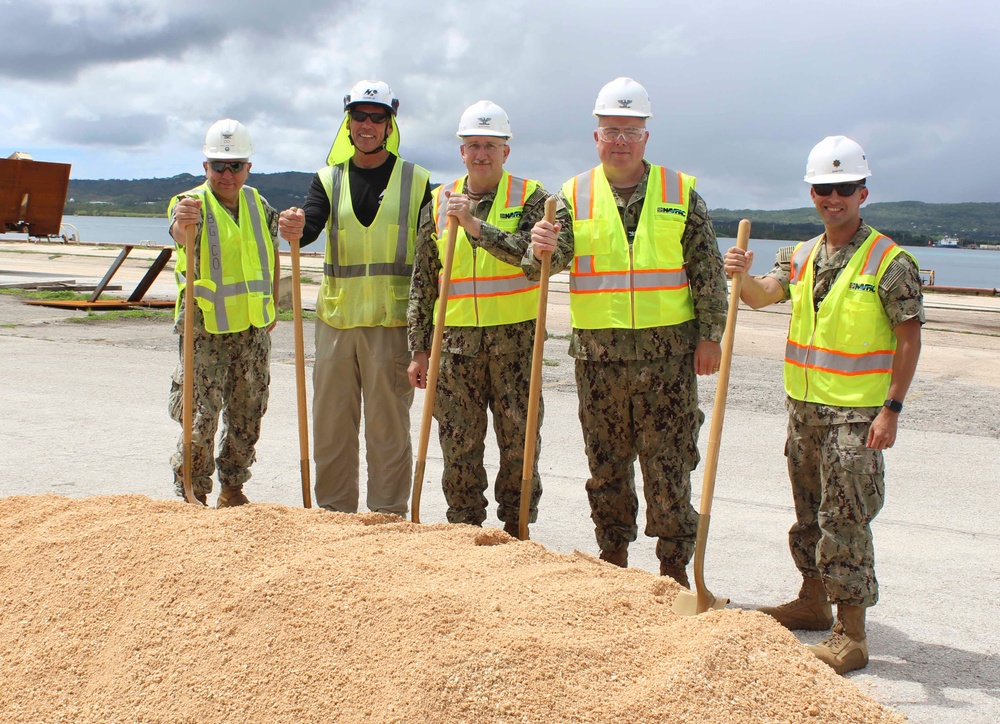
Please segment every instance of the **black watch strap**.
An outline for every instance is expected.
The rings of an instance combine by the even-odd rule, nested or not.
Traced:
[[[896,413],[900,413],[903,408],[903,402],[893,399],[888,399],[884,402],[883,406]]]

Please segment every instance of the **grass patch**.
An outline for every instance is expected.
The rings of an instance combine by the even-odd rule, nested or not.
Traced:
[[[43,291],[15,288],[0,289],[0,294],[5,294],[35,300],[72,300],[76,301],[88,299],[90,295],[86,294],[67,290],[53,291]]]
[[[278,314],[279,321],[283,321],[294,322],[294,314],[293,310],[281,310]],[[303,320],[316,320],[316,312],[303,310],[302,315]]]
[[[559,361],[543,357],[542,364],[545,366],[554,367],[560,365]]]
[[[114,310],[103,312],[88,311],[87,316],[77,317],[69,317],[65,321],[71,323],[95,323],[107,321],[130,320],[140,319],[147,320],[163,320],[172,319],[174,314],[172,310],[150,309],[131,309],[129,310]]]

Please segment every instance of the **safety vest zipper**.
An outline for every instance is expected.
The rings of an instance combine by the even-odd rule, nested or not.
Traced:
[[[477,247],[473,246],[472,249],[472,263],[473,285],[473,302],[475,313],[475,321],[477,328],[480,324],[478,302],[477,277]]]
[[[631,325],[632,329],[636,329],[635,300],[634,267],[633,246],[633,240],[630,239],[628,243],[629,245],[629,261],[630,283],[630,309]]]

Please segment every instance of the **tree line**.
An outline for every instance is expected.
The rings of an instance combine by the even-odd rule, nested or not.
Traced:
[[[961,245],[988,243],[1000,244],[1000,203],[971,203],[941,204],[907,201],[871,203],[862,208],[864,220],[903,245],[925,246],[946,236],[958,238]],[[138,216],[163,216],[171,197],[201,183],[204,177],[185,173],[169,178],[129,180],[70,180],[64,214],[71,215]],[[751,218],[754,237],[782,240],[803,240],[821,233],[823,225],[812,206],[796,209],[775,211],[714,209],[710,212],[718,236],[735,237],[739,219]],[[302,205],[314,174],[299,172],[283,172],[268,174],[253,174],[251,183],[276,209]]]

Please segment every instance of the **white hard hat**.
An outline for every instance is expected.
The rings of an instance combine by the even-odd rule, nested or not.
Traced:
[[[650,100],[646,89],[636,81],[627,77],[619,77],[603,86],[598,95],[593,113],[596,116],[628,116],[646,118],[652,118],[652,114]]]
[[[254,152],[248,129],[242,123],[228,118],[217,121],[208,129],[203,150],[205,156],[209,159],[246,159]]]
[[[499,105],[487,100],[480,100],[467,108],[462,114],[456,135],[460,138],[467,136],[494,136],[508,139],[512,137],[509,119],[505,111]]]
[[[352,87],[350,91],[344,98],[344,111],[349,110],[351,106],[363,103],[378,104],[386,107],[394,116],[397,112],[399,103],[388,84],[382,81],[361,80]]]
[[[842,135],[827,137],[813,147],[807,159],[805,181],[811,184],[818,184],[860,181],[872,175],[864,151],[858,143]]]

